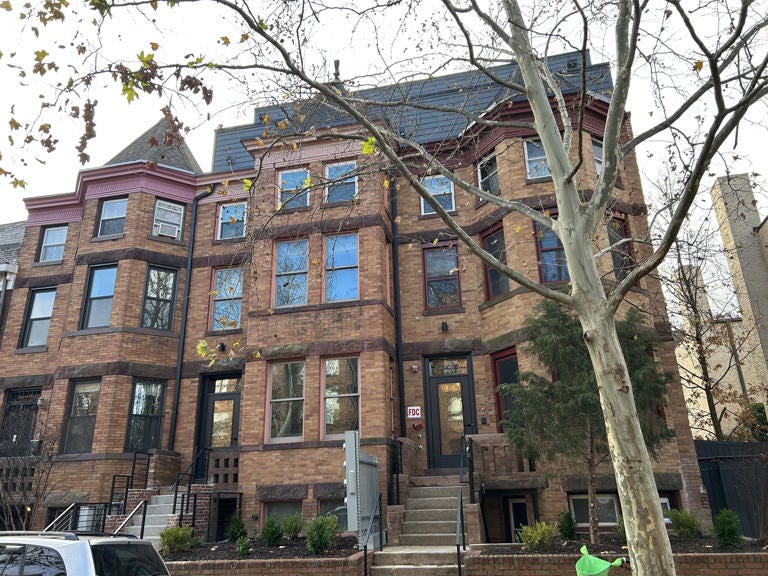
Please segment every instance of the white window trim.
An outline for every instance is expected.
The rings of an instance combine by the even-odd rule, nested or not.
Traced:
[[[494,194],[492,195],[500,194],[501,190],[496,193],[490,190],[485,190],[483,187],[483,182],[488,180],[491,176],[487,176],[484,180],[481,173],[481,167],[485,164],[492,160],[496,160],[496,168],[495,173],[498,181],[498,162],[495,152],[486,156],[479,161],[476,166],[477,176],[478,188],[489,194]]]
[[[551,172],[546,155],[543,149],[543,145],[540,139],[530,139],[524,141],[524,150],[526,170],[526,177],[530,180],[537,180],[547,178],[551,178]],[[543,159],[546,164],[546,175],[532,175],[530,171],[530,161],[535,160],[539,160]],[[535,156],[532,158],[529,157],[528,146],[529,143],[533,145],[537,145],[542,151],[542,157]]]
[[[336,439],[344,437],[344,433],[338,434],[326,434],[326,400],[329,398],[357,398],[357,407],[358,431],[361,427],[361,419],[362,415],[361,408],[361,379],[360,360],[359,356],[330,356],[322,358],[322,389],[323,393],[322,414],[322,427],[323,437],[327,439]],[[330,396],[327,395],[326,382],[327,373],[326,372],[326,362],[329,360],[336,360],[340,361],[349,359],[354,358],[357,362],[357,392],[353,394],[342,394]]]
[[[152,235],[155,237],[172,237],[177,240],[181,239],[181,234],[183,227],[185,212],[185,207],[182,205],[157,198],[153,215],[153,220]],[[179,215],[179,222],[172,222],[165,220],[158,220],[158,207],[159,207]],[[172,236],[160,233],[162,224],[176,227],[176,234]]]
[[[569,496],[569,507],[577,526],[581,527],[588,526],[590,522],[580,522],[576,520],[575,510],[573,504],[573,500],[586,500],[588,506],[588,495],[581,493],[579,494],[574,494]],[[614,505],[615,513],[617,520],[621,517],[621,511],[619,505],[618,495],[611,493],[599,493],[595,496],[598,500],[603,499],[611,499]],[[602,527],[607,527],[616,526],[618,522],[599,522],[598,525]]]
[[[428,176],[424,178],[424,184],[426,189],[426,183],[428,180],[440,178],[444,179],[449,183],[450,189],[451,205],[450,209],[446,209],[446,212],[455,212],[455,194],[454,183],[449,179],[443,175],[435,175],[433,176]],[[421,215],[433,215],[437,212],[421,197]],[[440,196],[448,195],[446,194],[441,194]]]
[[[38,262],[57,262],[63,260],[63,253],[66,243],[68,232],[68,225],[62,226],[53,226],[44,229],[41,244]],[[60,230],[65,230],[63,243],[56,243],[46,244],[46,238],[49,231]],[[46,248],[57,247],[55,246],[62,246],[62,258],[43,258]]]
[[[307,371],[306,360],[296,360],[294,361],[278,362],[270,363],[268,376],[269,378],[269,384],[267,394],[267,416],[265,424],[266,426],[266,436],[269,444],[288,443],[303,441],[304,437],[305,410],[306,406]],[[304,382],[302,388],[302,395],[300,398],[302,402],[302,413],[301,417],[302,427],[302,434],[297,436],[271,437],[272,417],[272,407],[273,403],[272,394],[273,374],[272,372],[273,366],[288,364],[294,364],[299,363],[304,364]],[[282,398],[278,402],[299,400],[299,396],[298,397]]]
[[[284,211],[286,203],[292,202],[298,199],[298,197],[292,199],[285,203],[282,202],[282,194],[291,190],[300,190],[303,188],[289,188],[283,189],[282,184],[284,180],[284,175],[299,172],[303,172],[305,175],[305,180],[310,177],[310,173],[308,169],[304,168],[294,168],[296,169],[282,170],[278,172],[277,191],[277,208]],[[290,206],[286,209],[291,210],[310,207],[310,189],[308,186],[302,197],[306,198],[306,199],[304,204],[300,205]]]
[[[357,164],[355,160],[349,160],[351,161],[338,162],[326,165],[324,171],[326,180],[330,180],[330,177],[328,173],[330,168],[337,166],[352,165],[352,175],[340,181],[331,183],[327,183],[324,189],[324,197],[323,202],[328,203],[329,189],[333,184],[344,183],[351,180],[354,185],[354,192],[352,198],[353,199],[357,198],[358,194],[358,180],[356,172]]]
[[[246,233],[247,215],[247,203],[243,201],[233,202],[220,204],[217,209],[216,230],[216,240],[228,240],[245,237]],[[243,233],[239,236],[233,236],[225,238],[221,237],[222,227],[222,214],[225,207],[235,206],[238,205],[243,205]]]

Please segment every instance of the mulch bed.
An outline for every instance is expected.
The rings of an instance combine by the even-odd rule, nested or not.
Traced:
[[[609,559],[628,556],[628,550],[625,542],[612,535],[601,535],[600,544],[590,544],[588,538],[584,540],[566,540],[556,539],[550,548],[536,552],[550,554],[578,554],[582,545],[586,545],[590,554],[605,557]],[[670,536],[673,553],[745,553],[768,552],[768,545],[764,542],[744,539],[738,546],[726,548],[720,548],[714,538],[708,537],[703,537],[691,539],[683,539]],[[531,554],[532,552],[522,545],[511,545],[494,545],[492,549],[485,549],[481,554]]]
[[[297,538],[293,540],[283,539],[278,547],[267,547],[257,538],[252,538],[252,551],[247,555],[240,555],[232,542],[225,541],[214,543],[207,543],[184,552],[175,553],[164,556],[165,561],[231,560],[240,559],[259,559],[263,560],[272,559],[317,558],[330,558],[347,557],[359,551],[356,547],[357,541],[356,537],[340,537],[333,548],[319,556],[311,554],[306,546],[305,538]]]

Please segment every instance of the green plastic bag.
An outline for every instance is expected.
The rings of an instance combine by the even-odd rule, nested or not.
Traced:
[[[611,563],[601,558],[596,557],[589,554],[586,546],[582,546],[580,550],[582,556],[575,565],[577,576],[607,576],[612,566],[621,566],[624,560],[622,558],[618,558]]]

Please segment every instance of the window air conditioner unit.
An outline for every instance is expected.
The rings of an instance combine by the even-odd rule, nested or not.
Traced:
[[[179,239],[180,231],[180,227],[176,225],[165,223],[159,223],[157,226],[157,236],[163,236],[170,237],[175,239]]]

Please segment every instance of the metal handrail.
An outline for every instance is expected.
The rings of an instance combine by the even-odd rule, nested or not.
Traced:
[[[139,538],[143,540],[146,518],[147,500],[142,500],[131,512],[113,533],[114,534],[119,534],[138,511],[140,507],[143,507],[142,519]]]
[[[140,455],[145,456],[142,460],[146,463],[146,467],[144,471],[143,478],[143,484],[142,488],[146,489],[148,482],[150,468],[151,452],[135,450],[133,453],[133,458],[131,470],[131,482],[130,488],[134,488],[134,480],[136,473],[137,456]]]
[[[469,436],[466,449],[468,458],[468,472],[469,488],[470,504],[475,504],[475,496],[474,473],[474,448],[473,439]]]
[[[57,523],[61,518],[70,513],[70,511],[74,509],[77,505],[76,503],[72,503],[62,512],[49,524],[42,530],[45,532],[52,531],[57,524]]]
[[[368,576],[368,563],[367,554],[368,544],[373,527],[374,522],[378,512],[379,520],[379,551],[383,550],[383,527],[381,515],[381,508],[382,498],[381,493],[378,493],[377,501],[371,516],[363,544],[364,558],[364,576]]]
[[[457,510],[456,531],[455,542],[457,554],[457,564],[458,576],[462,576],[461,555],[461,547],[466,552],[466,536],[465,523],[463,509],[463,499],[462,488],[460,487],[458,491],[457,500]]]
[[[175,491],[178,489],[179,482],[186,476],[191,476],[190,472],[192,468],[195,464],[198,458],[205,452],[210,452],[213,450],[210,448],[200,448],[195,455],[190,463],[185,470],[177,475],[177,479],[175,483],[170,488]]]

